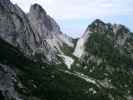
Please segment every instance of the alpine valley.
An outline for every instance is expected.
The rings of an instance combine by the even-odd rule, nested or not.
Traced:
[[[0,100],[133,100],[133,33],[126,27],[124,25],[116,24],[105,23],[98,19],[97,19],[89,25],[83,34],[83,36],[78,39],[74,39],[68,36],[62,32],[59,26],[55,20],[49,16],[45,10],[38,4],[33,4],[30,9],[29,13],[24,13],[18,6],[10,2],[10,0],[0,0]]]

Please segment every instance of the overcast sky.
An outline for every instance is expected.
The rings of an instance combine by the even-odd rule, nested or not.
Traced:
[[[81,36],[87,26],[94,20],[98,18],[104,20],[102,21],[114,23],[123,24],[130,28],[133,32],[133,0],[10,0],[14,3],[16,3],[26,12],[28,12],[31,4],[38,3],[46,10],[48,14],[54,18],[59,24],[61,27],[62,31],[73,37],[77,37]]]

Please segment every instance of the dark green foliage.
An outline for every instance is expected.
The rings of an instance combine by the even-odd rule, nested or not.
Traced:
[[[96,86],[90,83],[89,83],[78,77],[70,74],[65,73],[63,69],[58,68],[59,66],[63,66],[61,65],[53,65],[43,64],[36,62],[36,63],[26,58],[21,52],[4,41],[0,39],[0,56],[0,62],[4,64],[8,65],[14,69],[17,73],[17,80],[22,83],[23,87],[19,87],[18,83],[17,85],[16,83],[16,89],[20,94],[25,96],[26,100],[30,100],[30,98],[35,97],[39,98],[43,100],[45,99],[48,100],[89,100],[107,100],[108,97],[101,92],[101,93],[95,95],[91,94],[93,93],[87,92],[90,87],[92,87],[96,89],[97,91],[101,91]]]
[[[115,67],[125,66],[128,67],[132,65],[133,65],[133,64],[132,60],[130,56],[127,56],[126,52],[124,55],[124,53],[122,54],[120,53],[119,48],[115,47],[115,45],[114,45],[112,40],[108,38],[107,37],[105,34],[95,33],[93,33],[89,39],[89,40],[86,45],[87,46],[86,49],[88,51],[96,56],[100,57],[104,60],[108,61],[109,65],[111,65]]]
[[[98,88],[96,85],[86,81],[83,79],[76,76],[72,74],[65,73],[65,65],[61,64],[62,65],[50,65],[45,63],[35,62],[29,59],[22,53],[17,49],[13,47],[1,39],[0,40],[0,63],[6,64],[13,68],[17,73],[17,77],[18,81],[22,83],[24,87],[19,87],[18,83],[17,85],[16,83],[16,89],[20,94],[24,95],[26,99],[30,100],[30,98],[35,97],[42,99],[51,100],[111,100],[108,95],[112,95],[115,100],[126,100],[125,95],[128,95],[127,94],[129,90],[131,91],[130,95],[133,95],[133,80],[132,73],[131,75],[132,69],[133,61],[130,56],[129,57],[125,51],[121,53],[118,47],[115,47],[113,42],[111,39],[107,38],[105,34],[93,33],[86,44],[86,50],[88,53],[83,59],[79,59],[75,58],[76,62],[75,63],[72,67],[72,71],[69,71],[70,73],[74,73],[73,71],[77,71],[89,76],[97,80],[97,81],[101,81],[105,79],[107,79],[111,80],[111,84],[116,88],[108,88],[101,85]],[[92,87],[96,92],[97,93],[92,93],[92,92],[88,90]],[[101,63],[97,64],[97,59],[101,59]],[[92,55],[95,59],[89,59]],[[75,64],[79,64],[78,66]],[[87,66],[86,68],[84,67]]]
[[[110,80],[111,84],[117,89],[114,90],[106,88],[105,87],[105,91],[107,89],[109,90],[105,93],[112,94],[115,99],[116,100],[125,100],[127,99],[122,96],[129,94],[127,95],[133,95],[132,90],[133,92],[133,84],[132,86],[133,80],[133,73],[132,75],[133,67],[133,61],[132,57],[125,52],[124,49],[120,48],[114,43],[114,39],[108,37],[109,34],[101,33],[91,33],[87,43],[85,45],[87,54],[81,59],[76,60],[75,64],[73,66],[73,70],[79,71],[80,72],[84,74],[94,78],[98,80],[106,80],[104,79]],[[128,91],[130,91],[132,92],[128,94]],[[98,63],[98,60],[100,60],[100,63]],[[77,63],[78,65],[78,66],[76,65]],[[119,98],[122,97],[121,99]],[[118,99],[117,97],[118,95]]]
[[[64,44],[62,50],[65,55],[72,56],[72,53],[74,50],[75,49]]]

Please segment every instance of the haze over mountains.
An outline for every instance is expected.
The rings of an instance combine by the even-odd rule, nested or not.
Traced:
[[[0,0],[0,99],[3,100],[132,100],[133,98],[133,38],[133,34],[128,28],[123,25],[106,23],[98,19],[97,19],[87,27],[82,37],[78,39],[74,39],[68,36],[61,31],[60,27],[56,21],[48,15],[46,11],[38,4],[33,4],[30,9],[30,11],[26,14],[22,11],[20,7],[11,3],[10,0]]]

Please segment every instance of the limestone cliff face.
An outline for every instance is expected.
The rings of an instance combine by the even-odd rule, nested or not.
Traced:
[[[26,15],[25,14],[17,5],[13,5],[9,0],[1,0],[0,3],[0,20],[1,18],[0,23],[0,35],[3,39],[7,41],[11,44],[19,48],[20,48],[20,50],[24,52],[26,55],[31,56],[32,53],[34,48],[35,48],[36,40],[33,32],[31,28],[28,20]]]
[[[13,5],[9,0],[1,0],[0,3],[0,27],[0,35],[3,39],[7,41],[11,44],[19,48],[24,54],[28,56],[32,59],[36,60],[38,59],[43,62],[56,63],[60,62],[59,61],[57,55],[57,53],[62,53],[61,48],[63,48],[63,44],[65,44],[72,48],[74,46],[73,43],[73,39],[67,36],[62,33],[59,26],[46,12],[40,5],[36,4],[32,5],[30,11],[27,16],[17,5]]]
[[[36,32],[35,36],[37,40],[38,46],[40,48],[36,48],[38,49],[36,53],[37,55],[38,51],[43,52],[47,59],[51,62],[58,62],[57,56],[59,56],[56,54],[63,54],[63,51],[61,49],[65,47],[62,45],[67,45],[67,46],[72,48],[74,47],[73,40],[73,39],[62,33],[59,26],[54,20],[55,19],[51,18],[41,6],[37,4],[35,4],[31,6],[30,11],[28,14],[28,18],[30,22],[30,24],[35,34]]]
[[[47,14],[45,10],[39,5],[37,4],[35,4],[31,6],[30,11],[28,14],[28,17],[31,24],[32,28],[36,33],[38,40],[49,38],[53,38],[53,35],[57,34],[61,34],[61,31],[59,25],[48,15]]]

